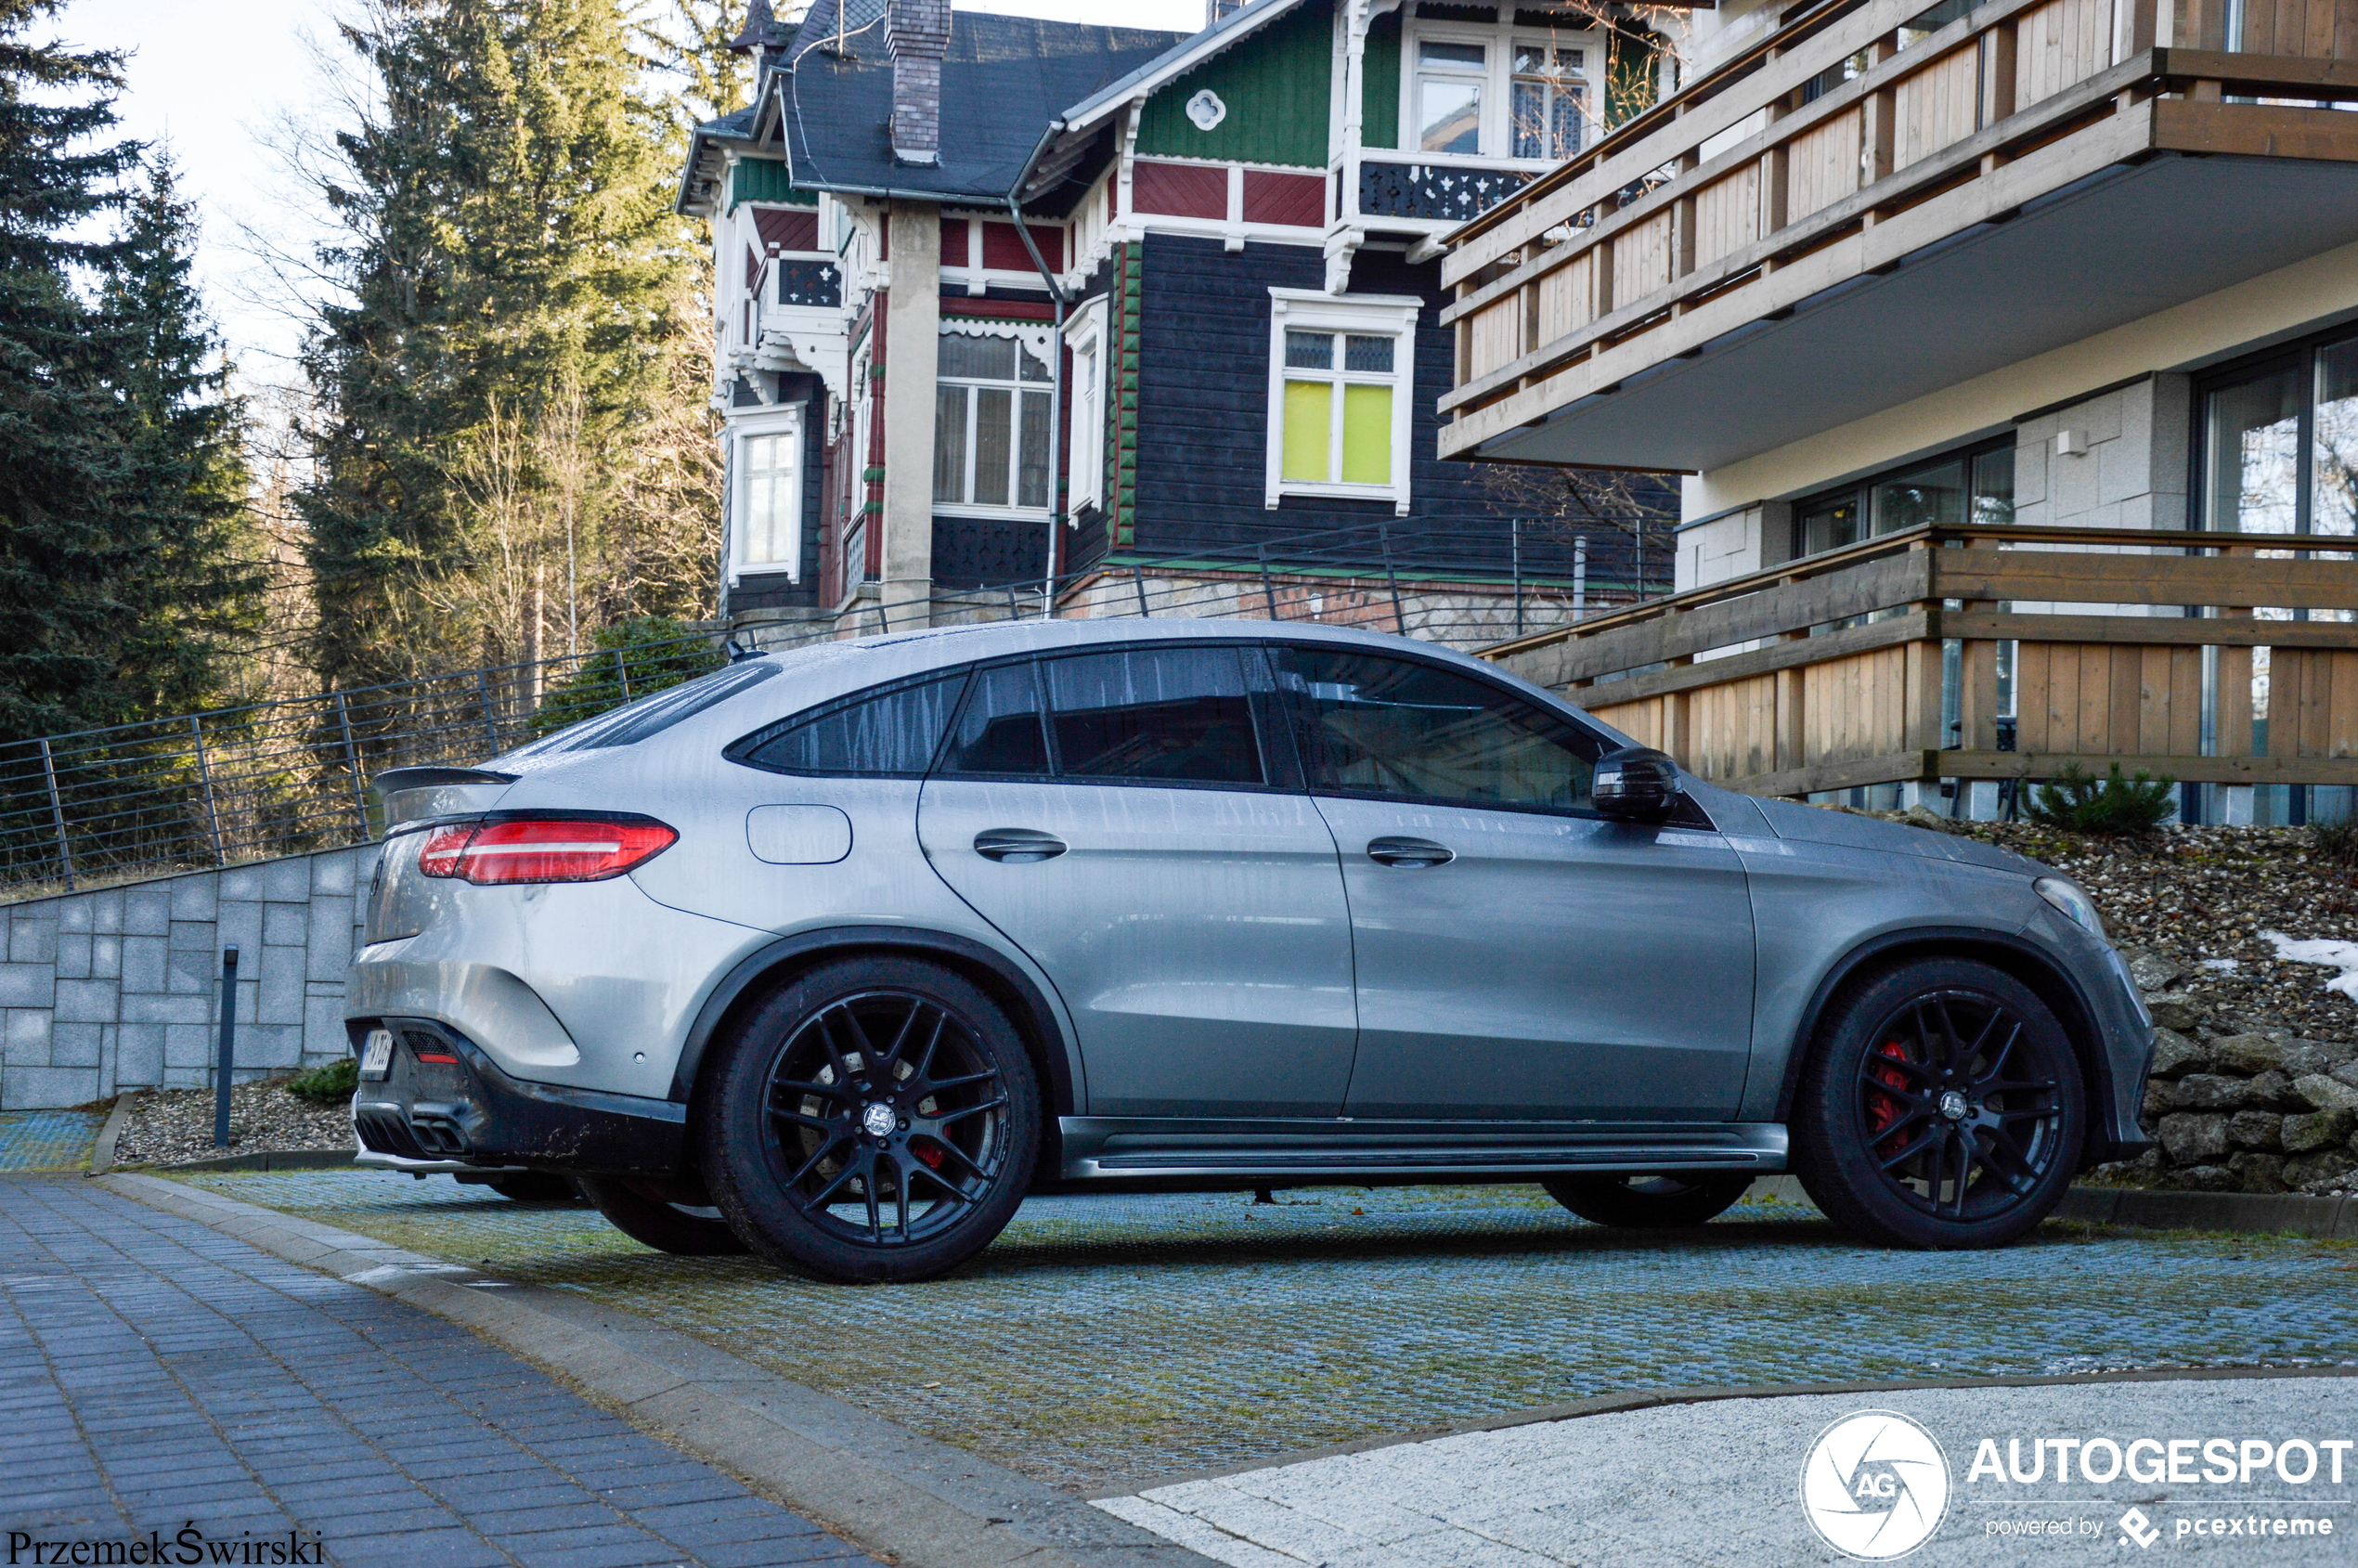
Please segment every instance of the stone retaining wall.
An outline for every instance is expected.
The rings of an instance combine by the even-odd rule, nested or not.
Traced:
[[[222,950],[240,948],[236,1075],[240,1080],[332,1059],[348,1052],[342,1020],[346,972],[358,941],[358,900],[374,870],[377,847],[362,846],[0,905],[0,1109],[76,1106],[137,1087],[198,1087],[208,1083],[216,1049]]]

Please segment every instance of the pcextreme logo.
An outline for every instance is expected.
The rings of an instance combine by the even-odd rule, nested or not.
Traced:
[[[1856,1560],[1886,1561],[1908,1555],[1933,1536],[1946,1512],[1950,1490],[1950,1470],[1940,1445],[1923,1426],[1896,1411],[1866,1410],[1845,1417],[1823,1430],[1807,1454],[1800,1479],[1800,1499],[1812,1529],[1834,1550]]]

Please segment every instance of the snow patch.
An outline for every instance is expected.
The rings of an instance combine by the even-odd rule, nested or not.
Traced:
[[[2233,973],[2239,969],[2240,960],[2229,958],[2212,958],[2199,961],[2199,966],[2205,969],[2224,973]]]
[[[2325,989],[2340,993],[2358,1003],[2358,943],[2324,940],[2297,940],[2274,931],[2264,931],[2260,934],[2275,947],[2278,960],[2331,966],[2340,970],[2337,977],[2326,982]]]

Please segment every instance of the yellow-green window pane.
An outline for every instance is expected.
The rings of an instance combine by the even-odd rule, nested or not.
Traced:
[[[1329,479],[1330,384],[1320,382],[1288,381],[1285,384],[1283,443],[1281,473],[1284,479],[1324,483]]]
[[[1341,479],[1346,483],[1388,484],[1392,482],[1393,389],[1383,385],[1348,384],[1344,390]]]

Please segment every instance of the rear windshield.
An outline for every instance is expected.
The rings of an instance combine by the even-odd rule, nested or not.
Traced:
[[[508,754],[516,758],[631,745],[656,734],[778,674],[781,667],[773,658],[758,657],[638,699],[608,712],[563,729]]]

